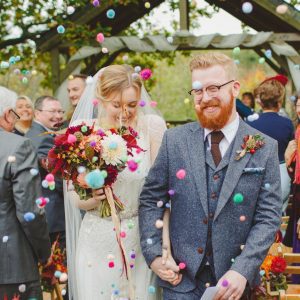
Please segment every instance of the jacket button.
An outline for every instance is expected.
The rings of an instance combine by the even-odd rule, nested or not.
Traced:
[[[217,197],[217,194],[214,192],[211,193],[211,198],[214,199]]]
[[[204,224],[208,224],[208,219],[206,218],[204,218],[203,221]]]
[[[199,254],[203,254],[203,248],[199,247],[197,250]]]
[[[213,213],[209,213],[209,218],[211,218],[211,220],[214,216],[214,214]]]
[[[217,180],[221,177],[217,174],[215,174],[213,177],[214,180]]]

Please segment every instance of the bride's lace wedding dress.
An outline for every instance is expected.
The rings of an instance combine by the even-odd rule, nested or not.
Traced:
[[[125,210],[120,213],[122,238],[126,251],[127,258],[131,268],[133,285],[135,292],[135,299],[144,300],[148,300],[161,299],[160,292],[156,287],[155,278],[155,274],[150,270],[145,261],[141,251],[139,239],[138,212],[139,196],[153,159],[157,152],[165,129],[165,123],[161,118],[155,115],[146,115],[139,119],[136,129],[139,135],[138,143],[141,148],[146,150],[146,152],[134,153],[134,159],[140,160],[138,170],[134,172],[129,171],[127,168],[119,174],[118,179],[113,186],[113,192],[125,204]],[[116,236],[111,218],[101,218],[96,210],[91,211],[87,211],[81,224],[77,246],[75,267],[77,292],[78,290],[78,300],[94,299],[92,300],[129,299],[129,290],[125,272],[123,272],[123,264],[120,249],[116,240]]]

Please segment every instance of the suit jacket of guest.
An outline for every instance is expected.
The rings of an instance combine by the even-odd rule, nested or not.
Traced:
[[[226,174],[218,198],[217,207],[213,218],[211,239],[215,274],[218,280],[229,270],[235,270],[244,276],[253,287],[259,280],[259,268],[265,257],[279,227],[281,214],[281,199],[279,165],[277,153],[277,142],[247,125],[241,119],[239,127],[235,138]],[[173,256],[177,263],[186,262],[186,267],[183,271],[183,280],[178,286],[174,287],[160,280],[160,285],[182,293],[195,289],[195,278],[206,252],[208,229],[208,205],[207,178],[205,162],[204,131],[197,122],[171,129],[165,133],[158,156],[147,177],[140,197],[139,218],[142,251],[149,266],[154,259],[162,254],[162,232],[155,227],[155,222],[163,217],[164,208],[157,207],[158,200],[169,201],[168,190],[172,189],[176,192],[171,198],[170,234]],[[252,155],[248,152],[241,160],[236,160],[236,151],[240,150],[245,136],[258,133],[265,138],[265,145]],[[238,204],[234,203],[233,198],[236,193],[241,193],[244,197],[243,203]],[[182,180],[177,179],[176,172],[180,169],[186,169],[186,177]],[[260,174],[245,172],[245,168],[264,168]],[[239,221],[242,215],[247,219],[243,222]],[[222,161],[215,171],[218,173]]]
[[[48,197],[50,201],[45,207],[47,220],[49,228],[50,233],[54,232],[65,231],[65,219],[64,204],[63,187],[63,183],[61,179],[55,178],[55,189],[52,191],[47,188],[42,188],[43,194],[44,197]],[[37,122],[33,122],[30,130],[26,133],[26,137],[30,138],[36,150],[38,157],[40,161],[46,158],[50,149],[54,146],[54,134],[43,134],[47,129]],[[43,181],[48,173],[40,163],[40,167],[39,169]]]
[[[33,168],[38,169],[38,163],[34,148],[30,140],[11,133],[6,132],[0,129],[0,225],[0,284],[7,284],[22,283],[39,279],[38,260],[45,262],[48,258],[50,254],[50,246],[49,235],[44,210],[38,208],[35,202],[37,198],[42,195],[41,188],[40,175],[33,176],[29,171]],[[25,222],[24,215],[27,211],[35,214],[35,219],[30,222]],[[9,155],[15,158],[15,162],[8,162]]]

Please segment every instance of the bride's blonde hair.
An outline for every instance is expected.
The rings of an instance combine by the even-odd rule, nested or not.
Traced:
[[[136,90],[137,94],[140,95],[142,86],[142,82],[140,76],[136,73],[135,73],[133,68],[127,65],[111,65],[104,68],[102,73],[101,73],[97,82],[96,91],[96,96],[99,100],[106,101],[112,93],[120,93],[126,89],[132,87]]]

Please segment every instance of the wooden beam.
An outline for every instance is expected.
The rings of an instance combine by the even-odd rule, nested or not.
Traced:
[[[259,5],[269,12],[276,16],[286,23],[293,27],[298,31],[299,31],[300,25],[300,13],[298,10],[291,6],[286,3],[284,3],[288,6],[288,10],[285,14],[280,14],[276,13],[276,9],[278,5],[283,4],[281,0],[252,0],[258,5]]]
[[[180,0],[179,4],[180,16],[180,30],[183,31],[189,31],[189,4],[188,0]]]
[[[52,79],[52,87],[53,93],[59,87],[60,83],[60,71],[59,56],[59,52],[58,48],[53,48],[50,53],[51,53],[51,61]]]

